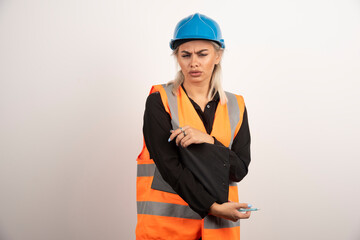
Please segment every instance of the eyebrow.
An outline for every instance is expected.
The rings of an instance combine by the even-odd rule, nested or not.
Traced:
[[[200,51],[194,53],[199,54],[205,51],[208,51],[208,49],[201,49],[203,50],[198,50]],[[192,54],[189,52],[184,50],[182,51],[180,52],[183,53]]]

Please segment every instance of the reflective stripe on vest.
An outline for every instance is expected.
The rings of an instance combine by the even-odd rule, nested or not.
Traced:
[[[228,114],[230,122],[231,128],[231,141],[229,146],[230,150],[234,139],[234,138],[236,127],[240,119],[240,112],[238,103],[236,98],[234,94],[227,92],[225,92],[226,95],[228,100],[227,104],[228,108]]]
[[[212,215],[208,215],[204,220],[204,228],[207,229],[214,229],[229,228],[236,227],[240,226],[240,221],[234,222],[221,218]]]
[[[175,217],[189,219],[196,219],[201,220],[201,217],[187,206],[160,202],[144,201],[139,201],[138,203],[137,201],[137,206],[138,214],[144,214],[162,216],[171,217]]]

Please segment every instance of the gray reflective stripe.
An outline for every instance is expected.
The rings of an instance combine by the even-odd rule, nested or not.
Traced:
[[[231,149],[236,128],[237,125],[240,119],[240,111],[239,107],[238,102],[235,95],[231,93],[227,92],[225,92],[226,95],[228,100],[227,104],[228,110],[228,114],[230,122],[231,130],[231,141],[229,147]]]
[[[240,226],[240,222],[239,220],[236,222],[232,222],[232,221],[217,217],[212,215],[209,215],[204,218],[204,228],[207,229],[214,229],[229,228],[236,227]]]
[[[138,201],[137,204],[137,213],[139,214],[143,214],[161,216],[174,217],[190,219],[196,219],[201,220],[201,217],[188,206],[181,205],[175,204],[158,202],[146,201]]]
[[[175,96],[172,92],[173,83],[168,85],[164,84],[162,85],[166,92],[169,106],[171,115],[171,121],[173,129],[176,129],[180,127],[179,122],[178,111],[177,96]]]
[[[155,164],[138,164],[137,167],[137,177],[149,177],[154,176],[151,187],[152,189],[159,190],[171,193],[176,193],[172,188],[162,177]]]
[[[237,183],[232,181],[230,181],[229,186],[237,186]]]
[[[137,164],[137,177],[154,176],[155,166],[156,168],[155,164]]]

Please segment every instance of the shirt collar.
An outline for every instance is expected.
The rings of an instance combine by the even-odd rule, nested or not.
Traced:
[[[218,102],[219,100],[219,94],[217,91],[215,95],[213,98],[210,102],[213,101]],[[183,84],[182,82],[181,86],[184,91],[188,97],[188,98],[192,100],[188,95],[184,87],[183,88]]]

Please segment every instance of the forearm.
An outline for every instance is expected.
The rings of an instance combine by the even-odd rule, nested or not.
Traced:
[[[209,194],[203,186],[194,176],[192,172],[181,164],[178,157],[178,153],[172,156],[167,155],[167,157],[162,156],[161,151],[153,151],[151,146],[149,150],[150,154],[156,165],[162,177],[183,200],[189,204],[189,206],[203,218],[208,214],[210,207],[216,200],[214,197]]]
[[[241,181],[247,174],[248,172],[248,167],[250,163],[250,151],[246,150],[247,146],[243,151],[238,151],[238,153],[228,148],[227,148],[220,142],[215,138],[215,143],[213,144],[219,147],[225,148],[228,153],[230,166],[229,179],[232,181],[237,182]]]

